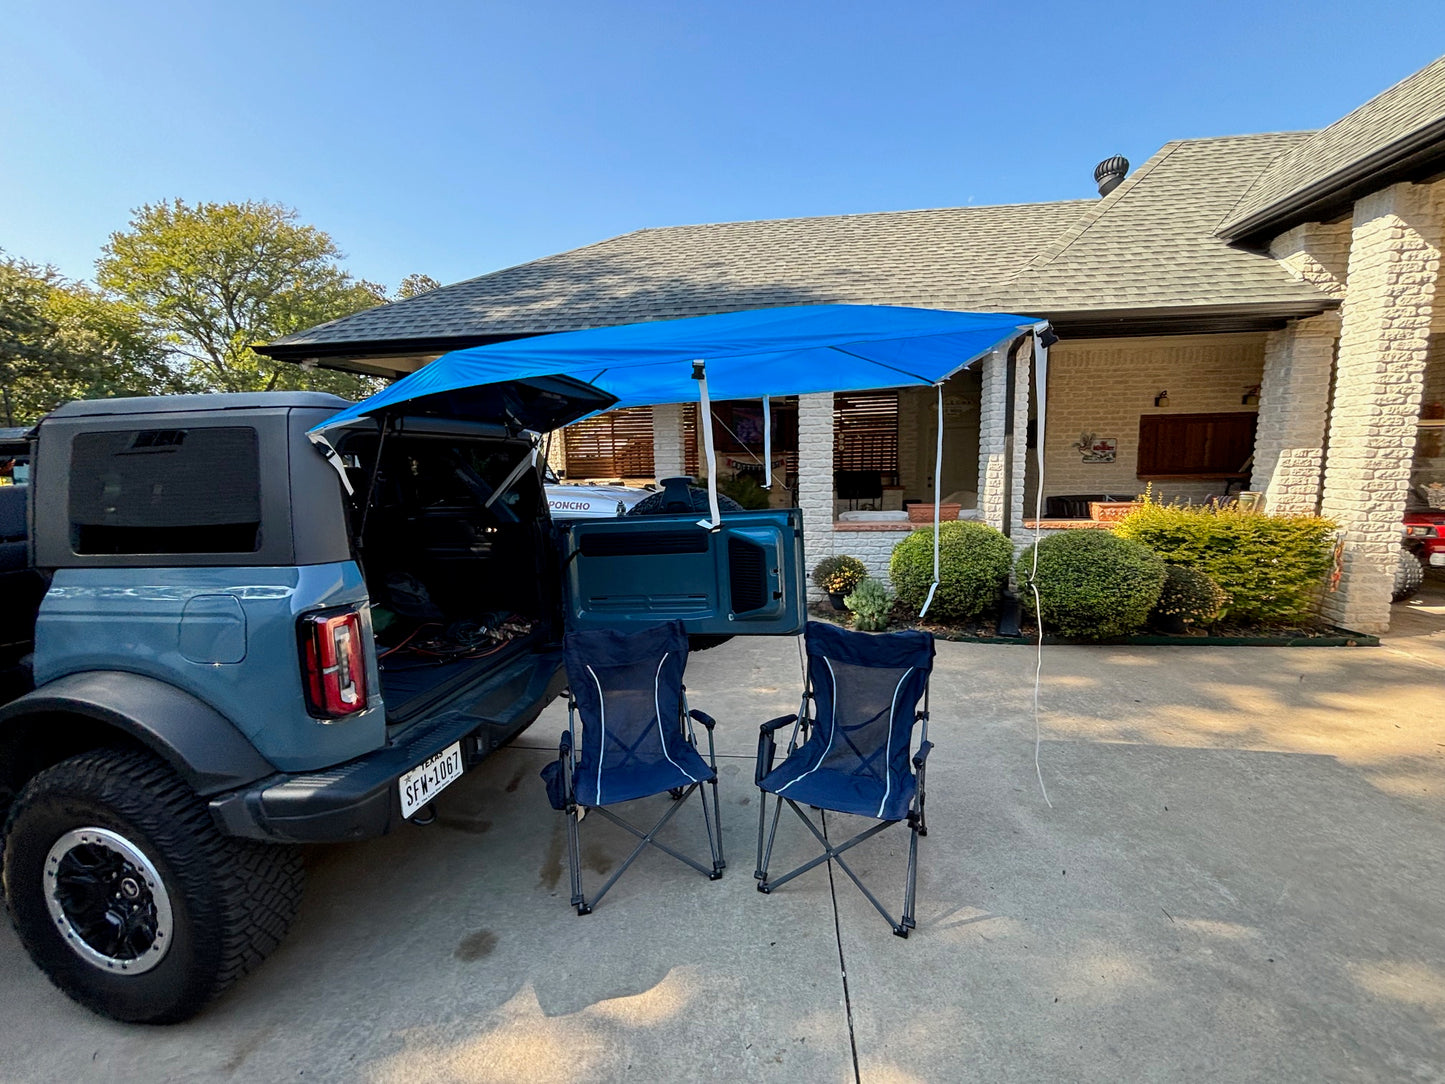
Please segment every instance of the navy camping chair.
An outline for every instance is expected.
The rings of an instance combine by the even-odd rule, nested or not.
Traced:
[[[682,623],[674,622],[629,633],[605,629],[569,632],[564,639],[564,657],[568,678],[569,728],[562,735],[558,759],[542,771],[552,806],[566,813],[571,881],[571,902],[579,915],[587,915],[649,844],[716,880],[724,869],[712,718],[703,712],[688,710],[683,679],[689,645]],[[639,838],[634,850],[590,900],[583,893],[578,821],[591,810]],[[704,784],[712,788],[710,809],[706,790],[700,796],[711,856],[711,868],[659,841],[656,835]],[[606,807],[668,792],[674,801],[653,827],[644,832]],[[707,732],[708,757],[705,761],[697,749],[695,723],[700,723]]]
[[[808,663],[805,693],[799,713],[774,719],[761,727],[755,780],[761,791],[756,877],[759,892],[767,893],[830,859],[836,862],[902,938],[914,927],[918,838],[927,834],[924,813],[925,764],[932,745],[927,739],[928,689],[934,654],[933,636],[917,630],[872,635],[812,621],[804,629]],[[840,856],[848,850],[901,821],[911,830],[902,916],[896,920]],[[825,849],[823,854],[779,877],[769,878],[768,869],[783,803],[793,810]],[[876,819],[881,822],[834,847],[800,805]],[[775,767],[776,733],[789,725],[793,727],[785,759]],[[910,757],[915,723],[921,724],[919,749]],[[766,830],[768,795],[774,796],[771,830]]]

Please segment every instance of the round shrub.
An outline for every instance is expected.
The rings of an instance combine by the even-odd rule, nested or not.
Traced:
[[[927,617],[946,623],[973,618],[996,608],[1007,580],[1013,545],[1000,531],[980,523],[965,521],[939,523],[940,567],[939,585]],[[915,613],[921,610],[933,579],[933,530],[916,530],[895,547],[890,559],[889,576],[900,602]]]
[[[1172,564],[1165,564],[1166,578],[1158,601],[1151,616],[1154,619],[1176,617],[1188,624],[1195,622],[1208,623],[1216,618],[1229,597],[1208,575],[1194,568]]]
[[[869,577],[861,581],[845,599],[845,605],[854,616],[854,627],[860,631],[871,632],[884,631],[887,627],[893,603],[893,593],[879,580]]]
[[[835,555],[823,558],[814,569],[812,575],[814,584],[823,591],[832,594],[849,594],[867,575],[867,569],[859,559],[846,555]]]
[[[1159,599],[1166,576],[1165,563],[1146,546],[1100,530],[1072,530],[1043,539],[1038,545],[1037,586],[1045,629],[1072,637],[1102,639],[1125,635],[1143,626]],[[1027,548],[1020,557],[1015,570],[1025,608],[1032,614],[1036,608],[1031,583],[1034,547]]]

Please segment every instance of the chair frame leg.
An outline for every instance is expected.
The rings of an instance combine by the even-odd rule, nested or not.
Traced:
[[[590,900],[585,897],[582,886],[580,865],[581,849],[580,840],[577,836],[575,811],[569,815],[569,859],[572,863],[573,885],[573,903],[579,915],[589,914],[622,875],[649,845],[656,848],[715,881],[722,876],[722,861],[719,838],[715,837],[707,811],[706,795],[700,795],[713,865],[711,869],[654,837],[685,804],[687,799],[703,785],[695,782],[687,788],[681,800],[672,802],[651,829],[645,832],[604,806],[587,807],[640,840],[632,851]]]
[[[887,922],[897,936],[907,938],[909,930],[915,928],[914,903],[916,892],[917,846],[918,832],[911,821],[881,821],[834,847],[825,835],[793,800],[779,796],[775,810],[773,829],[768,838],[766,852],[759,857],[758,891],[769,895],[776,888],[830,860],[836,863]],[[843,853],[897,824],[906,824],[910,829],[910,851],[902,918],[895,919],[842,857]],[[770,880],[766,875],[781,806],[785,802],[826,850],[822,854],[781,876]],[[762,841],[762,823],[760,818],[760,845]]]

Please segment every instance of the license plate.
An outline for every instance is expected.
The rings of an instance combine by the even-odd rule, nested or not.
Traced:
[[[461,748],[459,741],[437,753],[415,768],[403,774],[398,783],[403,818],[409,818],[439,794],[444,789],[459,779],[463,772]]]

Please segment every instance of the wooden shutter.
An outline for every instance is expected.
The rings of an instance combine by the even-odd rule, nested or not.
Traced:
[[[652,411],[650,407],[634,407],[612,411],[567,427],[565,433],[567,474],[569,479],[594,478],[643,478],[653,476],[653,444]]]
[[[1141,415],[1137,474],[1142,479],[1213,480],[1246,474],[1245,466],[1253,452],[1257,415],[1252,412]]]
[[[896,391],[834,394],[834,471],[874,472],[896,477],[898,470],[898,396]]]

